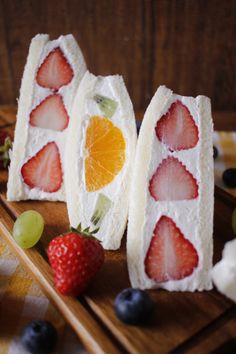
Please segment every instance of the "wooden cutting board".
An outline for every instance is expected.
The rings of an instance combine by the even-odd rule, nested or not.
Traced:
[[[115,297],[121,290],[130,286],[128,278],[125,249],[125,238],[120,251],[107,251],[104,265],[87,291],[80,298],[64,297],[57,293],[53,286],[52,273],[47,261],[46,251],[48,244],[52,238],[68,230],[69,225],[65,203],[57,203],[33,201],[8,203],[5,196],[7,176],[7,172],[0,172],[0,233],[20,260],[29,271],[77,334],[89,353],[135,353],[146,354],[191,352],[196,353],[209,353],[216,349],[226,345],[236,345],[232,338],[236,338],[236,306],[215,290],[208,292],[183,293],[177,292],[171,293],[164,291],[149,291],[156,303],[156,309],[145,326],[127,326],[120,322],[114,314],[113,305]],[[34,209],[41,213],[46,223],[45,231],[38,245],[29,250],[23,250],[17,246],[12,237],[11,232],[15,218],[21,213],[29,209]],[[235,199],[216,187],[215,199],[214,246],[215,250],[214,261],[219,260],[224,243],[234,237],[231,228],[231,213],[236,204]],[[14,111],[5,110],[3,114],[0,108],[0,124],[6,124],[14,122]]]

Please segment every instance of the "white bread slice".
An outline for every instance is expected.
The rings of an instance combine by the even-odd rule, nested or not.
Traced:
[[[86,65],[81,51],[76,41],[72,35],[60,36],[57,40],[50,41],[48,34],[39,34],[32,38],[22,80],[19,99],[14,141],[8,180],[7,197],[8,201],[16,201],[29,199],[59,201],[65,201],[65,193],[64,182],[57,192],[50,193],[42,191],[37,188],[30,188],[25,184],[21,175],[21,168],[24,163],[50,141],[55,141],[59,147],[63,171],[64,169],[64,148],[68,127],[61,132],[30,126],[29,121],[30,112],[45,98],[54,92],[50,89],[41,87],[37,84],[35,79],[37,71],[39,67],[46,57],[54,48],[59,47],[65,56],[73,71],[74,76],[69,84],[61,87],[58,92],[62,97],[67,112],[69,112],[74,96],[75,91],[86,70]]]
[[[213,230],[213,190],[214,186],[213,167],[213,154],[212,139],[213,129],[210,100],[204,96],[199,96],[195,98],[175,95],[172,91],[164,86],[160,86],[151,101],[146,111],[140,131],[136,151],[136,156],[134,166],[134,171],[131,188],[127,240],[127,254],[129,275],[132,286],[144,289],[149,288],[162,288],[172,291],[183,291],[208,290],[212,288],[211,276],[213,244],[212,236]],[[172,152],[172,156],[178,158],[196,178],[199,186],[198,197],[192,200],[174,201],[154,201],[149,192],[149,181],[160,162],[171,153],[166,146],[157,139],[155,128],[157,122],[169,109],[172,103],[179,99],[183,104],[187,106],[199,130],[199,141],[194,148]],[[179,280],[169,280],[158,283],[147,276],[145,269],[145,260],[156,223],[162,215],[170,216],[184,235],[193,245],[197,251],[200,262],[191,275]]]
[[[99,226],[99,232],[94,235],[102,242],[104,249],[118,249],[127,223],[128,207],[132,165],[134,159],[137,136],[136,130],[135,119],[132,105],[122,77],[117,75],[104,77],[99,76],[97,77],[92,74],[87,72],[82,80],[75,97],[73,108],[71,114],[71,124],[69,128],[68,140],[66,150],[66,159],[65,180],[68,212],[71,226],[75,228],[81,223],[83,228],[89,227],[93,230]],[[120,129],[125,139],[126,144],[125,157],[125,162],[121,170],[110,183],[103,188],[89,193],[86,189],[84,161],[85,155],[85,140],[86,130],[92,116],[96,116],[104,117],[94,99],[94,94],[99,94],[115,100],[118,104],[117,108],[113,116],[109,120],[112,124]],[[91,220],[95,207],[98,196],[101,193],[108,197],[111,203],[110,207],[104,218],[100,224],[94,225]]]

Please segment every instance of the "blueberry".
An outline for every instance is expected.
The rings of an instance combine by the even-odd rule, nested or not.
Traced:
[[[223,174],[222,178],[226,186],[230,188],[236,188],[236,168],[228,168],[230,169],[226,169]]]
[[[36,354],[48,354],[53,352],[56,346],[57,338],[57,331],[50,322],[42,320],[34,320],[24,327],[21,337],[21,342],[24,347],[30,352]]]
[[[128,288],[125,289],[117,295],[114,306],[115,308],[115,312],[118,318],[126,324],[135,325],[141,324],[147,320],[154,306],[154,303],[150,297],[147,292],[139,289]]]
[[[215,160],[218,156],[219,155],[218,150],[216,146],[213,146],[213,157]]]
[[[140,129],[142,122],[141,120],[136,120],[136,124],[137,134],[139,134]]]

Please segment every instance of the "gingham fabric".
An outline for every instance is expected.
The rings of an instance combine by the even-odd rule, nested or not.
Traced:
[[[59,339],[57,354],[75,354],[86,353],[83,349],[75,335],[65,323],[61,316],[54,308],[35,283],[25,271],[18,261],[10,252],[7,246],[0,238],[0,354],[24,354],[28,353],[19,345],[19,335],[23,326],[31,320],[41,318],[46,319],[52,322],[58,330]],[[215,161],[215,183],[236,196],[236,189],[227,189],[222,182],[222,174],[225,169],[231,167],[236,167],[236,133],[214,132],[214,144],[217,148],[219,152],[219,156]]]
[[[58,348],[55,353],[60,354],[76,354],[85,353],[81,345],[73,331],[66,325],[63,319],[42,292],[35,282],[31,278],[16,258],[10,252],[8,247],[0,237],[0,354],[25,354],[29,353],[23,349],[19,342],[19,336],[23,326],[33,319],[45,319],[53,323],[57,330],[59,338]]]

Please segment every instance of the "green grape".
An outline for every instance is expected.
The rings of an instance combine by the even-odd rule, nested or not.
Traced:
[[[232,214],[232,228],[235,235],[236,235],[236,208],[235,208]]]
[[[44,226],[44,221],[42,216],[37,212],[33,210],[29,210],[27,211],[22,213],[17,219],[14,224],[13,229],[13,237],[19,246],[26,249],[26,248],[30,248],[34,246],[39,240],[43,232]]]

